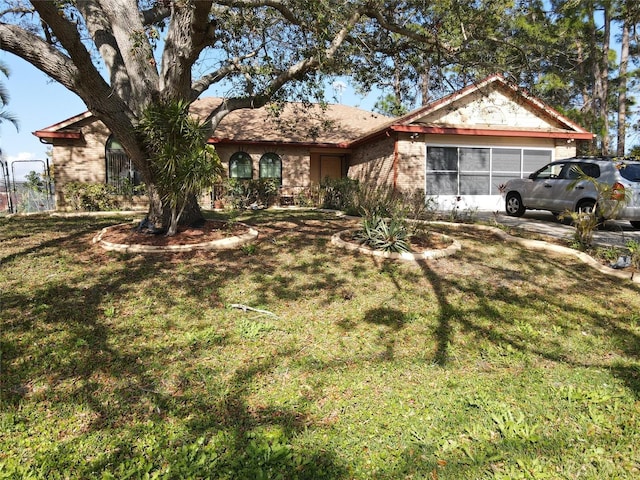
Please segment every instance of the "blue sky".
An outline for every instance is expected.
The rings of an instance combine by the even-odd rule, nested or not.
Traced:
[[[18,117],[20,129],[18,133],[12,123],[4,122],[0,125],[0,145],[4,160],[9,161],[9,169],[14,171],[16,180],[21,180],[30,170],[41,172],[43,164],[39,162],[27,163],[23,160],[45,160],[47,145],[41,143],[32,133],[85,111],[86,107],[79,97],[52,80],[27,62],[9,53],[0,51],[0,60],[9,68],[10,74],[8,78],[0,78],[7,89],[10,97],[6,110]],[[346,87],[341,97],[341,103],[371,110],[376,99],[372,94],[366,98],[356,95],[353,88],[345,83]],[[333,97],[334,91],[328,91],[328,98]]]
[[[7,78],[0,78],[9,93],[9,103],[4,108],[18,118],[20,129],[18,133],[12,123],[4,122],[0,126],[0,145],[4,159],[10,162],[17,160],[44,160],[46,156],[46,148],[32,132],[53,124],[86,110],[86,106],[78,97],[50,79],[25,61],[9,53],[0,52],[0,59],[9,69],[11,75]],[[32,163],[26,164],[21,162],[13,165],[17,179],[31,170],[42,171],[42,163]]]

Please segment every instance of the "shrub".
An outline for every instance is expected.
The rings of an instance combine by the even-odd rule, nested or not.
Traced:
[[[260,207],[268,206],[274,203],[279,189],[278,181],[274,179],[261,179],[249,180],[229,179],[227,183],[227,194],[233,207],[237,209],[245,209],[253,206]]]
[[[329,209],[340,210],[352,215],[358,214],[356,197],[360,187],[358,181],[350,178],[331,179],[327,177],[321,182],[320,186],[322,193],[322,207]]]
[[[418,220],[430,220],[434,218],[436,214],[437,204],[433,197],[427,197],[427,196],[423,189],[416,189],[412,192],[408,192],[403,195],[403,201],[406,214],[406,218]]]
[[[363,184],[356,194],[356,208],[359,214],[365,217],[406,217],[406,210],[402,194],[390,187],[386,186],[377,186],[373,184]]]
[[[562,220],[568,217],[571,221],[574,228],[573,242],[572,246],[580,250],[584,250],[591,245],[594,232],[597,228],[600,221],[599,217],[592,212],[580,211],[576,212],[568,211],[564,211],[558,218]]]
[[[597,196],[595,203],[587,208],[579,208],[578,212],[565,211],[558,217],[561,219],[570,218],[576,230],[574,233],[574,242],[579,249],[583,250],[591,245],[593,234],[597,227],[607,220],[616,218],[621,210],[630,198],[630,192],[618,190],[618,184],[610,185],[599,181],[593,177],[587,175],[578,167],[574,167],[578,177],[566,187],[573,190],[580,181],[586,181],[592,184],[595,188]]]
[[[629,251],[631,259],[631,265],[636,271],[640,271],[640,242],[633,240],[627,240],[626,246]]]
[[[96,183],[70,182],[65,185],[63,189],[64,198],[71,206],[74,210],[95,211],[100,211],[113,210],[119,208],[119,204],[116,197],[116,189],[111,185]]]

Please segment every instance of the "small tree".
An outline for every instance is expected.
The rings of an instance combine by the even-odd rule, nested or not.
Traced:
[[[595,204],[590,208],[580,209],[574,212],[568,211],[563,212],[559,218],[570,217],[576,230],[574,238],[580,248],[585,248],[591,245],[594,231],[601,224],[607,220],[614,219],[617,217],[624,206],[630,200],[630,192],[618,183],[611,185],[606,183],[600,182],[595,178],[585,174],[579,167],[574,166],[577,177],[567,187],[568,191],[574,189],[578,183],[585,181],[591,183],[594,187],[596,191],[596,197]],[[622,162],[618,168],[625,168]]]
[[[152,104],[145,110],[138,129],[146,148],[151,154],[151,166],[157,181],[158,189],[162,198],[170,207],[170,216],[168,223],[167,236],[176,235],[179,221],[187,205],[196,197],[219,180],[223,170],[219,157],[212,146],[206,144],[209,131],[205,123],[198,120],[189,114],[189,103],[182,101],[168,101],[170,102]]]

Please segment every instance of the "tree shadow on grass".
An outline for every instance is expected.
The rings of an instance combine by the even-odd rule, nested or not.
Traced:
[[[188,338],[170,339],[156,346],[140,337],[151,334],[170,335],[175,325],[158,323],[151,333],[132,323],[126,327],[109,316],[118,314],[118,299],[140,284],[149,286],[152,315],[163,317],[178,309],[191,320],[206,312],[215,320],[226,314],[209,303],[212,296],[223,297],[225,288],[243,274],[261,280],[261,291],[252,297],[268,308],[283,299],[295,299],[315,291],[328,299],[341,297],[343,279],[362,271],[362,260],[346,264],[344,256],[311,239],[318,232],[330,233],[337,228],[292,221],[280,233],[290,238],[288,248],[307,245],[310,260],[297,267],[296,275],[311,277],[296,284],[286,284],[286,271],[275,252],[279,245],[265,238],[263,254],[256,258],[237,251],[214,254],[197,253],[170,257],[90,253],[81,260],[96,263],[96,269],[48,282],[30,292],[4,292],[3,304],[20,319],[10,323],[13,338],[33,339],[34,344],[4,339],[3,374],[11,388],[8,407],[47,404],[48,408],[87,411],[93,418],[83,426],[87,430],[60,438],[55,448],[44,448],[38,461],[41,465],[56,464],[66,451],[70,459],[85,447],[85,438],[109,438],[104,454],[80,467],[88,475],[106,470],[117,477],[142,476],[147,472],[164,472],[170,477],[230,476],[236,478],[281,477],[288,478],[349,478],[349,470],[329,444],[304,445],[304,430],[323,428],[296,397],[290,403],[274,402],[254,403],[252,389],[282,365],[294,361],[299,353],[285,348],[248,360],[233,369],[230,380],[217,372],[177,372],[176,385],[169,387],[163,367],[172,368],[169,361],[195,368],[210,355],[233,342],[233,328],[228,335]],[[593,315],[588,306],[568,305],[547,293],[550,287],[535,279],[558,268],[564,276],[575,276],[575,289],[589,282],[590,288],[612,288],[612,282],[594,280],[591,270],[569,267],[553,259],[546,264],[533,261],[533,255],[523,254],[522,261],[532,265],[532,279],[523,278],[511,264],[492,268],[502,279],[537,282],[540,293],[532,291],[524,295],[508,285],[490,285],[443,272],[425,261],[417,272],[386,262],[379,269],[399,291],[409,283],[426,278],[437,303],[436,345],[435,364],[449,366],[455,330],[465,330],[484,340],[546,359],[588,368],[608,368],[605,362],[588,364],[571,358],[572,353],[548,343],[532,343],[508,330],[487,327],[468,315],[489,319],[497,325],[511,326],[513,322],[499,305],[525,303],[542,308],[565,309],[614,335],[631,360],[638,360],[638,338],[624,326],[622,316]],[[389,357],[393,352],[396,333],[407,327],[408,317],[399,309],[381,306],[368,309],[362,318],[372,326],[378,327]],[[44,246],[81,254],[92,247],[71,245],[85,234],[71,230],[65,242],[52,241]],[[612,369],[638,395],[638,385],[632,364]],[[387,360],[373,355],[365,358],[349,352],[337,361],[348,365]],[[454,303],[452,292],[475,297],[476,310],[470,312],[465,305]],[[484,266],[484,259],[471,251],[463,258],[474,270]],[[12,257],[15,262],[43,251],[41,245]],[[38,391],[38,382],[65,387],[59,392]],[[152,317],[138,304],[142,321]],[[313,368],[334,368],[321,362]],[[346,268],[346,273],[335,274],[337,268]]]
[[[604,368],[625,382],[636,397],[640,397],[640,336],[626,324],[625,308],[618,309],[622,314],[609,313],[607,305],[600,305],[600,312],[588,303],[579,301],[580,296],[588,296],[588,291],[606,291],[619,292],[627,289],[630,295],[636,295],[639,290],[637,286],[628,282],[620,284],[576,260],[574,264],[564,262],[552,255],[546,255],[544,262],[539,262],[538,253],[513,247],[520,260],[531,272],[524,276],[514,269],[506,258],[504,267],[488,266],[483,258],[472,251],[463,252],[464,261],[473,263],[491,272],[488,276],[505,277],[505,271],[510,280],[503,284],[491,284],[485,280],[478,282],[470,281],[461,276],[443,275],[426,260],[418,263],[424,277],[428,280],[438,303],[438,317],[435,331],[436,351],[433,362],[443,367],[449,363],[452,346],[456,345],[455,330],[472,333],[481,341],[488,341],[499,347],[506,346],[515,351],[532,354],[546,360],[584,368]],[[532,337],[518,331],[512,317],[505,313],[505,305],[520,305],[524,308],[536,308],[538,312],[562,312],[561,317],[568,319],[577,318],[580,324],[563,323],[559,317],[552,323],[561,329],[572,330],[583,328],[604,332],[615,339],[617,345],[633,365],[612,363],[607,359],[594,360],[569,350],[561,343],[548,338],[535,340],[536,328],[552,326],[533,323]],[[546,280],[552,277],[557,278],[558,272],[574,287],[565,287],[554,295],[552,291],[555,287]],[[477,307],[471,311],[463,304],[454,304],[452,292],[472,297]],[[525,289],[526,295],[521,294],[517,288],[519,282],[534,287]],[[489,324],[481,324],[476,319],[492,320]],[[450,257],[446,262],[456,262],[458,257]]]
[[[226,391],[207,397],[206,390],[214,386],[204,385],[182,395],[180,383],[195,381],[187,376],[170,388],[164,383],[167,378],[155,363],[158,358],[170,358],[185,347],[198,348],[201,337],[176,345],[139,341],[144,329],[137,333],[134,325],[119,321],[119,299],[136,285],[149,285],[154,310],[160,315],[182,306],[181,294],[204,303],[199,312],[187,309],[188,315],[195,315],[213,307],[206,303],[229,282],[249,268],[259,271],[263,266],[237,251],[219,254],[225,269],[212,268],[207,254],[196,253],[177,256],[88,253],[93,247],[85,242],[93,227],[76,227],[61,237],[24,249],[4,259],[10,263],[51,248],[79,253],[83,262],[97,261],[95,272],[88,277],[82,269],[47,282],[28,292],[20,291],[3,293],[3,307],[18,314],[18,320],[7,324],[15,341],[3,338],[3,406],[17,409],[22,404],[48,403],[52,409],[79,410],[87,414],[82,434],[60,439],[55,449],[41,448],[35,465],[47,465],[52,473],[58,468],[62,477],[69,473],[68,464],[84,448],[83,439],[102,435],[108,438],[104,453],[73,469],[80,477],[108,471],[116,477],[160,472],[171,478],[231,476],[235,478],[347,478],[348,469],[327,446],[294,446],[298,434],[314,424],[303,410],[272,405],[252,406],[247,399],[251,393],[248,387],[256,378],[268,372],[292,353],[283,352],[236,370],[233,380],[223,382]],[[214,347],[222,347],[231,340],[224,336],[213,338]],[[331,278],[318,282],[318,288],[332,288]],[[267,267],[277,271],[278,265],[267,260]],[[183,262],[193,262],[188,270],[181,268]],[[301,295],[308,285],[295,288]],[[215,382],[215,376],[209,376],[207,382]],[[181,425],[175,433],[171,425]],[[325,249],[326,243],[315,247]]]

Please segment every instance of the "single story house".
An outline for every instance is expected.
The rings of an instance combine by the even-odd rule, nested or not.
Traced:
[[[312,186],[326,177],[335,178],[348,177],[408,191],[420,189],[436,199],[441,208],[447,209],[456,205],[483,210],[496,210],[504,207],[499,186],[510,178],[525,177],[550,161],[576,155],[576,142],[592,139],[593,135],[532,96],[505,81],[500,75],[494,75],[398,118],[393,118],[343,105],[306,105],[291,103],[278,110],[273,106],[235,111],[225,117],[209,140],[215,147],[230,178],[278,178],[283,189]],[[58,209],[67,207],[62,192],[65,183],[72,181],[109,183],[119,187],[124,183],[135,184],[140,180],[122,148],[104,125],[88,111],[33,133],[43,141],[52,145]],[[202,98],[193,103],[192,112],[198,116],[215,107],[222,99]]]

